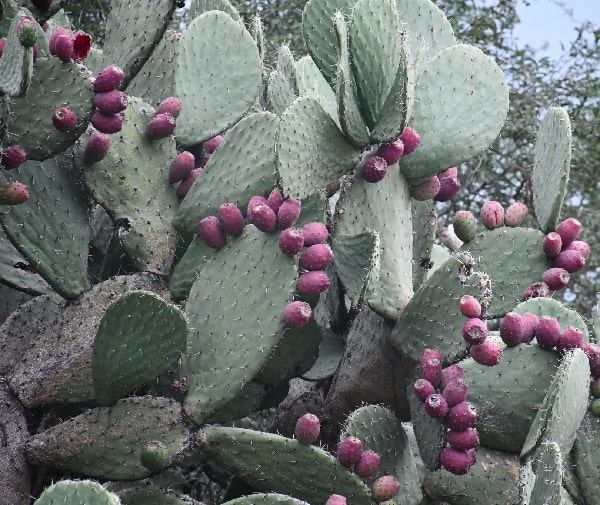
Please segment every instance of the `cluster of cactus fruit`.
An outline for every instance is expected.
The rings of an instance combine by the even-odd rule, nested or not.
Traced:
[[[308,55],[297,59],[284,45],[273,69],[265,64],[263,27],[258,16],[247,26],[227,0],[191,0],[183,33],[169,29],[177,2],[170,0],[111,1],[103,48],[93,47],[90,36],[73,28],[59,0],[6,0],[0,3],[0,224],[0,314],[0,441],[0,503],[29,504],[195,504],[207,499],[205,483],[222,488],[221,500],[234,505],[368,505],[373,502],[482,504],[507,503],[597,504],[600,493],[600,318],[591,326],[551,294],[564,286],[591,253],[573,217],[558,223],[570,168],[570,125],[565,109],[550,107],[539,127],[532,178],[533,213],[522,203],[487,202],[481,209],[482,232],[471,212],[456,213],[453,230],[464,244],[454,253],[435,243],[436,203],[452,199],[460,188],[457,166],[484,151],[500,133],[508,107],[508,87],[499,65],[475,47],[458,43],[444,14],[429,0],[308,0],[302,19]]]

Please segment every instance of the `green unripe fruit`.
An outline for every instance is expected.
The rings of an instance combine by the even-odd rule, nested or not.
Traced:
[[[474,215],[470,211],[462,210],[456,212],[453,225],[454,227],[454,231],[458,238],[465,243],[470,242],[475,237],[477,228],[476,225],[476,221]]]
[[[592,395],[596,398],[600,398],[600,378],[596,378],[591,381],[590,386],[590,391]]]
[[[600,399],[598,398],[592,401],[589,407],[589,409],[592,415],[596,417],[600,417]]]
[[[165,468],[169,463],[169,459],[167,449],[163,443],[159,441],[151,441],[140,451],[140,460],[143,466],[154,472],[159,472]]]
[[[37,22],[30,16],[23,16],[18,22],[16,28],[19,41],[23,46],[28,48],[33,46],[37,41]]]

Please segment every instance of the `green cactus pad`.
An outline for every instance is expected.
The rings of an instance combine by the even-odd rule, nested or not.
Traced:
[[[240,21],[240,16],[238,12],[228,0],[192,0],[186,14],[186,18],[190,21],[194,19],[201,14],[208,11],[215,10],[223,11],[236,21]]]
[[[318,191],[341,176],[351,171],[358,161],[360,155],[345,138],[329,115],[323,109],[317,100],[307,96],[296,98],[281,117],[277,147],[277,163],[284,193],[288,196],[303,199]]]
[[[201,271],[206,261],[214,257],[216,251],[210,247],[196,234],[179,262],[175,266],[169,278],[169,289],[174,300],[177,301],[182,301],[187,298],[192,285],[196,279],[197,274]]]
[[[338,67],[336,83],[336,89],[338,112],[341,127],[347,139],[354,145],[360,148],[369,145],[369,131],[361,112],[358,101],[358,93],[355,80],[351,66],[348,44],[348,31],[345,19],[341,12],[336,12],[333,19],[337,39],[338,61]]]
[[[197,232],[198,221],[207,216],[216,214],[220,205],[227,202],[236,203],[244,215],[248,204],[253,195],[267,195],[276,184],[275,151],[275,142],[278,123],[277,117],[270,112],[260,112],[248,116],[242,120],[226,135],[222,145],[211,156],[202,173],[191,187],[176,213],[173,220],[174,227],[182,231]]]
[[[503,73],[494,60],[473,46],[458,44],[442,50],[427,63],[417,78],[413,108],[410,124],[421,136],[420,145],[414,152],[400,160],[400,167],[406,178],[415,179],[428,177],[475,156],[489,146],[498,135],[505,120],[508,109],[508,88]]]
[[[412,232],[409,187],[398,170],[390,169],[382,181],[375,184],[366,182],[360,175],[356,175],[348,191],[344,189],[336,207],[336,220],[335,235],[357,235],[369,230],[377,231],[380,239],[379,264],[379,276],[371,280],[366,297],[367,302],[379,314],[390,320],[396,320],[413,295],[411,266],[412,258]]]
[[[223,505],[309,505],[308,503],[283,494],[273,493],[269,493],[265,494],[261,493],[257,493],[248,496],[244,496],[236,499],[225,502]]]
[[[222,424],[227,422],[245,417],[259,410],[266,393],[265,386],[253,381],[248,383],[240,390],[238,394],[208,418],[206,423],[218,423]]]
[[[26,456],[29,463],[35,466],[49,466],[93,477],[118,480],[130,480],[143,478],[151,474],[150,470],[143,466],[140,460],[140,452],[149,441],[160,440],[168,451],[170,463],[181,452],[188,438],[189,432],[183,420],[180,405],[173,400],[146,396],[129,398],[121,400],[111,407],[100,407],[86,411],[74,418],[54,426],[31,437],[26,446]]]
[[[339,121],[337,108],[336,95],[325,79],[312,59],[308,56],[304,56],[296,62],[296,81],[299,96],[308,96],[318,101],[325,112],[333,119],[337,126],[341,129]]]
[[[77,481],[71,480],[62,480],[45,489],[39,497],[34,503],[34,505],[52,505],[60,503],[62,505],[121,505],[119,498],[105,489],[102,485],[96,482],[88,480]]]
[[[31,300],[33,296],[18,290],[12,288],[4,284],[0,283],[0,325],[16,310],[23,304]]]
[[[112,0],[106,24],[106,29],[103,46],[104,66],[115,64],[119,66],[124,72],[123,86],[125,87],[138,72],[162,37],[168,27],[175,9],[175,3],[171,0],[140,0],[133,3]]]
[[[561,362],[554,378],[547,390],[546,395],[531,426],[521,452],[521,459],[529,456],[543,444],[553,442],[557,443],[564,458],[566,458],[571,449],[576,437],[577,430],[585,414],[588,405],[589,387],[591,377],[588,359],[582,349],[575,349],[566,353]]]
[[[31,197],[23,204],[3,208],[4,212],[0,212],[0,221],[10,239],[36,271],[62,296],[69,299],[75,297],[85,290],[88,284],[87,274],[90,233],[87,196],[74,179],[72,172],[72,157],[64,155],[60,155],[42,162],[28,161],[15,170],[16,178],[28,186]],[[6,178],[0,173],[0,180]]]
[[[296,79],[295,75],[296,73],[296,63],[293,55],[288,45],[283,44],[279,49],[277,54],[276,69],[286,78],[295,94],[297,92]]]
[[[319,353],[317,359],[309,371],[303,373],[302,379],[309,381],[317,381],[329,378],[334,374],[341,360],[344,353],[344,344],[343,340],[330,330],[325,330],[319,349]]]
[[[344,286],[345,294],[349,299],[352,307],[359,308],[362,304],[364,297],[368,290],[371,280],[377,280],[379,273],[379,255],[381,245],[379,235],[376,231],[368,230],[356,235],[344,235],[337,232],[332,239],[332,248],[334,252],[334,261],[336,272]]]
[[[529,503],[535,504],[560,505],[565,505],[561,498],[563,460],[560,447],[557,443],[549,442],[538,448],[533,464],[536,468],[535,475],[535,481],[529,497]]]
[[[225,130],[237,122],[255,103],[261,82],[262,65],[256,44],[243,25],[235,21],[226,13],[219,11],[209,11],[197,17],[188,25],[180,44],[180,51],[175,62],[175,95],[181,100],[183,107],[181,114],[178,118],[176,134],[178,141],[186,146],[202,142]]]
[[[574,462],[575,471],[584,497],[587,505],[600,505],[600,419],[587,412],[580,426],[573,450]]]
[[[28,89],[33,72],[33,67],[32,48],[26,48],[20,42],[17,35],[17,25],[20,19],[26,15],[25,11],[18,11],[12,19],[7,35],[7,39],[0,62],[0,92],[7,95],[15,97],[24,95]]]
[[[423,402],[415,396],[412,382],[407,389],[407,393],[410,406],[410,410],[414,433],[418,446],[420,456],[426,468],[432,471],[437,470],[440,466],[439,456],[446,444],[445,439],[446,428],[443,419],[434,418],[430,416],[425,410]]]
[[[523,294],[530,284],[539,280],[544,272],[551,264],[542,251],[543,234],[538,230],[526,228],[516,228],[502,227],[479,234],[461,250],[465,249],[478,261],[477,268],[485,271],[492,281],[493,299],[486,313],[486,318],[501,317],[522,300]]]
[[[433,267],[432,262],[432,254],[435,246],[433,242],[436,234],[437,222],[437,215],[433,201],[417,201],[413,199],[411,202],[413,229],[413,260],[412,264],[413,272],[413,286],[416,291],[428,275]]]
[[[181,310],[152,293],[143,291],[133,291],[122,296],[108,308],[101,321],[94,342],[92,360],[92,372],[97,401],[101,406],[108,406],[146,382],[167,371],[170,365],[180,357],[187,337],[187,322]]]
[[[92,74],[97,75],[103,68],[103,52],[100,48],[91,47],[87,56],[85,59],[85,65],[89,70]]]
[[[153,142],[145,137],[144,132],[155,111],[149,105],[134,97],[129,97],[129,104],[125,112],[125,119],[119,136],[112,139],[110,148],[105,158],[95,164],[84,164],[82,149],[76,156],[76,161],[84,170],[84,182],[93,196],[109,213],[118,227],[118,236],[124,249],[136,268],[164,275],[170,271],[177,239],[177,235],[171,224],[178,202],[175,191],[168,183],[168,167],[177,154],[173,136]]]
[[[433,244],[431,257],[431,261],[432,267],[428,271],[426,277],[427,279],[441,266],[452,256],[449,251],[443,247],[437,244]]]
[[[536,219],[542,231],[547,233],[556,229],[566,191],[570,172],[571,152],[571,125],[567,111],[561,107],[550,107],[541,122],[538,131],[535,147],[533,169],[532,173],[533,201]]]
[[[343,495],[352,503],[358,505],[367,505],[371,503],[369,490],[356,475],[352,474],[332,456],[321,449],[314,446],[301,445],[298,441],[277,435],[237,428],[215,427],[206,427],[200,434],[201,449],[211,458],[222,464],[239,477],[259,491],[285,493],[295,498],[313,503],[325,503],[332,493]],[[260,465],[255,464],[260,460]]]
[[[43,160],[67,150],[84,131],[93,111],[93,95],[90,81],[84,66],[73,63],[64,63],[55,57],[37,59],[35,70],[26,96],[14,100],[10,106],[10,114],[7,128],[8,138],[18,138],[20,143],[27,152],[30,160]],[[68,132],[61,132],[54,127],[52,118],[55,108],[68,105],[78,118],[77,128]]]
[[[277,70],[273,70],[269,75],[267,90],[267,96],[271,109],[275,114],[280,115],[283,113],[296,97],[296,95],[285,75]]]
[[[182,360],[182,373],[187,377],[188,393],[185,402],[186,413],[199,425],[212,413],[232,399],[261,369],[272,350],[280,340],[284,329],[281,313],[286,304],[292,300],[297,276],[297,269],[292,259],[281,253],[277,245],[278,235],[262,233],[252,225],[248,225],[241,236],[233,240],[211,260],[206,262],[191,289],[186,307],[190,330],[188,340],[187,349]]]
[[[419,361],[422,351],[427,348],[434,348],[440,351],[445,362],[452,362],[466,354],[467,345],[462,336],[462,328],[466,318],[459,312],[459,299],[466,294],[471,294],[480,300],[489,295],[489,278],[480,272],[473,271],[474,261],[472,257],[458,254],[447,261],[426,280],[415,293],[398,320],[391,334],[393,344],[402,352],[415,362]]]
[[[403,504],[414,505],[420,504],[423,498],[415,461],[406,432],[392,411],[385,407],[377,405],[367,405],[356,410],[349,416],[340,439],[350,436],[355,436],[363,442],[363,450],[371,450],[377,453],[382,458],[376,476],[387,475],[394,475],[400,483],[400,492],[393,498]]]

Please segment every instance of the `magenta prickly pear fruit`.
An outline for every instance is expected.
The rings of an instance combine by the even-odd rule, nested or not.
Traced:
[[[433,358],[429,358],[421,363],[421,377],[429,381],[434,387],[438,387],[441,383],[442,365],[441,359]]]
[[[433,358],[437,359],[441,362],[443,361],[442,356],[440,351],[436,349],[424,349],[421,354],[420,357],[420,362],[422,366],[431,358]]]
[[[477,226],[474,215],[469,210],[462,210],[456,212],[454,216],[453,226],[454,232],[461,241],[465,243],[472,241],[476,234]]]
[[[163,113],[159,114],[156,114],[148,124],[145,131],[145,137],[152,141],[164,138],[170,135],[174,132],[176,125],[175,117],[168,113]]]
[[[190,189],[198,177],[202,172],[202,168],[194,168],[188,177],[181,182],[176,191],[176,194],[179,199],[183,199],[187,194]]]
[[[577,219],[573,218],[567,218],[560,223],[554,231],[559,234],[562,240],[563,248],[567,246],[576,239],[581,229],[581,223]]]
[[[477,345],[482,343],[486,340],[488,333],[487,327],[486,323],[482,320],[478,318],[468,318],[463,325],[462,331],[463,337],[465,341],[472,345]]]
[[[317,295],[328,289],[330,285],[330,281],[325,271],[309,271],[311,272],[302,273],[298,278],[296,286],[297,292],[302,295],[309,296]]]
[[[22,164],[28,159],[28,154],[24,148],[20,144],[16,144],[5,148],[1,150],[0,161],[0,165],[2,169],[6,170],[10,170],[18,168]]]
[[[512,347],[519,345],[523,341],[525,330],[525,325],[522,317],[520,314],[513,312],[509,312],[501,319],[500,330],[500,336],[507,346]]]
[[[591,380],[590,385],[590,394],[596,398],[600,398],[600,378],[596,378]]]
[[[413,389],[416,397],[420,400],[424,402],[428,396],[437,393],[435,388],[427,379],[420,378],[415,381],[413,385]]]
[[[453,448],[457,450],[465,451],[469,449],[473,449],[479,446],[479,439],[477,430],[471,426],[462,431],[457,431],[451,430],[446,433],[446,442]]]
[[[248,214],[248,220],[261,231],[267,233],[271,233],[275,231],[277,227],[277,217],[271,208],[265,204],[259,204],[254,206]]]
[[[328,244],[315,244],[305,249],[301,254],[299,258],[299,266],[306,270],[323,270],[330,264],[334,257],[333,251]]]
[[[301,210],[301,203],[299,200],[292,198],[286,198],[281,204],[277,212],[277,227],[281,230],[294,226],[299,218]]]
[[[546,256],[550,258],[555,258],[561,252],[562,248],[562,240],[559,234],[555,232],[551,232],[544,236],[543,245],[543,251]]]
[[[295,436],[299,443],[303,445],[310,445],[318,439],[320,432],[320,421],[318,417],[311,413],[306,413],[299,418],[295,427]]]
[[[372,496],[375,501],[382,502],[390,500],[398,493],[399,489],[399,484],[397,480],[394,476],[390,475],[386,475],[379,478],[373,483],[372,488]]]
[[[557,350],[560,355],[564,354],[567,350],[577,348],[582,348],[584,341],[584,336],[582,331],[578,328],[570,326],[561,332],[559,340],[556,346]]]
[[[398,139],[390,143],[381,144],[374,155],[382,158],[386,161],[388,167],[398,162],[404,153],[405,148],[403,142]]]
[[[420,137],[418,133],[410,126],[405,126],[399,138],[402,142],[404,146],[404,150],[403,155],[408,155],[412,153],[416,149],[420,143]]]
[[[222,248],[226,242],[226,237],[219,220],[216,216],[209,216],[199,221],[198,228],[198,232],[200,237],[208,246],[217,250]]]
[[[367,450],[362,453],[359,460],[354,467],[354,471],[359,477],[363,478],[367,478],[375,474],[378,469],[380,464],[381,458],[376,452],[371,450]]]
[[[3,52],[7,42],[7,38],[6,37],[2,37],[1,39],[0,37],[0,56],[2,56]]]
[[[388,165],[385,159],[379,156],[373,156],[367,160],[363,166],[362,171],[363,178],[370,183],[376,183],[380,181],[384,178],[387,173]]]
[[[440,183],[440,189],[434,197],[434,201],[441,202],[445,202],[451,200],[457,194],[461,187],[461,185],[457,177],[441,177],[439,174],[438,176]]]
[[[345,497],[341,495],[333,494],[327,500],[325,505],[347,505],[347,502]]]
[[[210,158],[210,155],[202,155],[199,159],[198,157],[195,165],[195,168],[204,168]]]
[[[204,145],[203,145],[205,153],[210,154],[211,154],[217,149],[224,139],[221,135],[217,135],[213,137],[204,142]]]
[[[247,206],[247,216],[250,216],[251,212],[252,213],[253,208],[261,204],[267,205],[267,201],[265,197],[259,195],[255,195],[251,197]]]
[[[49,41],[49,46],[50,54],[57,57],[62,61],[66,63],[71,61],[73,54],[73,43],[72,34],[70,30],[66,28],[58,27],[51,35]]]
[[[459,301],[459,309],[462,315],[468,318],[480,318],[482,313],[481,303],[474,297],[471,295],[463,295]]]
[[[464,378],[460,378],[450,381],[443,389],[443,396],[446,400],[449,407],[456,405],[464,401],[469,391],[469,386]]]
[[[22,46],[27,47],[32,47],[36,43],[37,37],[37,29],[38,25],[36,21],[30,16],[22,16],[17,23],[16,30],[19,41]]]
[[[266,202],[269,207],[277,214],[281,205],[285,199],[281,191],[277,186],[271,192],[267,198]]]
[[[464,450],[458,450],[451,447],[445,447],[440,454],[440,463],[445,470],[455,475],[465,475],[473,464],[475,462],[471,452]]]
[[[600,378],[600,345],[593,343],[587,343],[582,348],[588,358],[590,368],[592,377],[596,379]]]
[[[443,388],[453,380],[456,379],[464,378],[465,374],[464,370],[460,366],[453,364],[442,370],[442,376],[441,387]]]
[[[29,191],[27,185],[14,181],[0,183],[0,205],[15,205],[23,203],[29,199]]]
[[[550,290],[548,286],[545,282],[541,281],[539,282],[535,282],[529,285],[525,291],[523,295],[523,301],[527,300],[531,298],[544,297],[550,297]]]
[[[329,236],[329,233],[325,224],[321,222],[312,222],[305,224],[302,228],[302,232],[304,236],[304,245],[308,247],[312,245],[325,242]]]
[[[92,37],[87,33],[83,31],[79,30],[73,34],[72,39],[72,57],[75,62],[80,62],[84,60],[88,55],[92,45]]]
[[[458,431],[463,431],[474,424],[477,419],[477,412],[475,407],[469,402],[464,401],[448,409],[446,420],[446,424],[451,430]]]
[[[110,146],[110,135],[94,130],[88,140],[84,150],[84,161],[87,163],[95,163],[101,161],[106,155]]]
[[[522,315],[525,329],[524,328],[524,333],[522,343],[528,343],[532,341],[535,336],[535,331],[537,324],[539,320],[537,315],[527,312]]]
[[[195,165],[195,158],[193,154],[188,151],[183,151],[176,156],[171,163],[169,169],[169,183],[171,184],[185,180],[191,173]]]
[[[509,206],[506,210],[504,217],[504,225],[511,227],[518,227],[522,225],[525,221],[527,217],[528,213],[528,209],[527,205],[521,202],[515,202]]]
[[[542,348],[550,350],[554,348],[558,343],[561,332],[560,325],[557,319],[549,316],[543,316],[538,319],[535,331],[536,339],[538,343]]]
[[[481,209],[480,214],[480,218],[484,226],[489,230],[495,229],[504,225],[504,210],[502,206],[499,202],[495,201],[489,201],[484,203]]]
[[[286,326],[290,328],[295,328],[305,326],[312,316],[312,309],[308,303],[301,301],[292,301],[286,305],[282,313],[282,318]]]
[[[499,344],[493,340],[486,339],[483,343],[471,346],[469,352],[474,361],[485,366],[494,366],[500,363],[503,353],[503,351]]]
[[[425,409],[429,416],[435,418],[444,418],[448,412],[449,408],[448,404],[446,400],[442,394],[435,393],[430,395],[425,399],[424,404]]]
[[[448,177],[453,178],[458,178],[458,167],[454,166],[453,166],[437,174],[440,179]]]
[[[590,246],[587,242],[575,240],[566,246],[564,250],[573,250],[577,251],[586,259],[588,258],[591,252]]]
[[[336,455],[339,462],[346,467],[353,467],[359,460],[362,453],[362,444],[361,440],[354,436],[350,436],[341,441],[338,445]]]
[[[242,234],[244,227],[244,219],[242,213],[235,203],[224,203],[219,206],[218,213],[218,217],[224,232],[229,235],[238,236]]]
[[[289,256],[294,256],[300,251],[304,244],[304,238],[303,231],[297,228],[291,227],[292,228],[287,228],[281,232],[279,239],[279,247],[281,251],[285,254]]]
[[[109,134],[113,134],[121,131],[124,120],[124,116],[121,114],[105,115],[97,111],[92,114],[91,121],[92,125],[99,131],[103,133]]]
[[[173,97],[168,97],[161,102],[158,106],[156,110],[155,114],[169,113],[176,118],[180,115],[182,108],[182,103],[177,98]]]
[[[77,126],[78,119],[75,113],[68,107],[65,106],[61,107],[57,107],[54,111],[52,116],[52,120],[54,127],[58,130],[62,132],[68,132],[74,130]]]
[[[547,270],[543,273],[542,277],[542,281],[546,283],[551,290],[559,290],[563,288],[568,285],[570,278],[570,274],[566,270],[562,268],[558,268],[554,267]]]
[[[574,273],[580,270],[585,264],[585,259],[579,251],[575,250],[568,250],[564,249],[554,260],[554,266],[565,270],[569,273]]]
[[[106,92],[119,88],[122,84],[124,76],[124,73],[122,69],[116,65],[113,64],[106,67],[100,71],[93,84],[93,90],[95,93]]]
[[[441,188],[441,184],[439,178],[435,175],[425,181],[415,186],[412,186],[410,190],[412,198],[418,201],[426,201],[431,199],[435,197]]]
[[[96,108],[100,113],[107,115],[115,114],[126,109],[128,104],[127,95],[123,92],[119,90],[113,90],[95,94],[93,102]]]

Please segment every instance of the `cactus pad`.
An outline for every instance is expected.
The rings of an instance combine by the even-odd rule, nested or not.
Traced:
[[[291,497],[286,495],[275,493],[269,493],[265,494],[261,493],[257,493],[248,496],[244,496],[236,499],[225,502],[223,505],[308,505],[308,503]]]
[[[121,502],[117,496],[107,491],[103,486],[96,482],[88,480],[81,481],[67,480],[62,480],[45,489],[39,497],[34,503],[34,505],[51,505],[59,503],[66,505],[80,505],[85,503],[85,505],[121,505]]]
[[[169,289],[174,300],[179,301],[185,300],[188,296],[190,289],[196,278],[197,273],[201,270],[205,262],[215,255],[215,250],[207,245],[197,234],[194,238],[179,261],[173,269],[169,278]]]
[[[529,503],[535,504],[560,505],[566,504],[561,499],[563,460],[560,447],[557,443],[549,442],[538,448],[533,463],[535,470],[535,481],[529,497]]]
[[[333,119],[337,126],[341,128],[339,122],[336,99],[336,95],[325,79],[312,59],[308,56],[304,56],[296,62],[295,67],[296,84],[298,89],[299,96],[308,96],[318,101],[325,112]]]
[[[0,93],[12,96],[23,96],[26,92],[29,86],[33,70],[33,64],[32,49],[24,47],[20,42],[17,35],[17,25],[21,18],[26,15],[25,11],[19,11],[14,15],[6,38],[7,38],[0,63]]]
[[[296,97],[296,95],[287,78],[278,70],[273,70],[269,75],[267,91],[268,100],[272,110],[276,115],[281,115]]]
[[[594,416],[588,412],[585,416],[579,429],[573,452],[575,469],[581,488],[582,493],[585,498],[585,503],[591,505],[600,505],[600,418]]]
[[[411,418],[414,430],[414,434],[418,445],[420,455],[426,468],[433,471],[441,467],[439,459],[441,452],[445,446],[445,439],[446,427],[442,419],[431,417],[425,410],[423,402],[416,397],[413,390],[412,383],[408,387],[408,397],[410,405]]]

